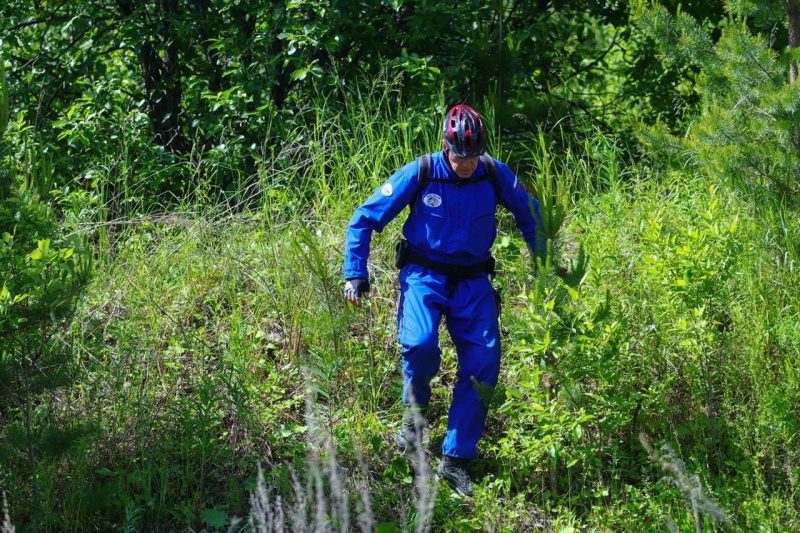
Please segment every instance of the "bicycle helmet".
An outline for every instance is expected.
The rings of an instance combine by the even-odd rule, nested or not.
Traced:
[[[464,158],[478,157],[484,153],[487,145],[487,134],[485,124],[477,111],[464,104],[459,104],[452,107],[448,112],[445,118],[443,132],[443,138],[448,149],[455,157]]]

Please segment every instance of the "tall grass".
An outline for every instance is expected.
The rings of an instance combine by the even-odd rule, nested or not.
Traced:
[[[384,531],[663,530],[669,523],[685,531],[699,527],[694,511],[637,440],[642,431],[669,448],[737,528],[791,529],[799,523],[795,498],[800,460],[795,450],[798,362],[797,217],[787,208],[756,214],[741,195],[716,186],[713,178],[678,172],[663,176],[626,162],[615,140],[600,136],[568,150],[557,150],[543,133],[510,162],[540,196],[554,247],[536,270],[509,218],[503,214],[497,248],[503,294],[504,355],[500,386],[487,394],[491,412],[476,469],[480,488],[469,502],[436,485],[426,466],[438,461],[455,371],[454,347],[444,334],[442,372],[434,383],[429,437],[422,456],[412,460],[396,453],[391,440],[402,416],[399,352],[395,339],[397,280],[390,258],[400,219],[372,240],[372,295],[364,309],[347,306],[341,297],[342,241],[351,211],[400,165],[438,147],[439,118],[411,112],[398,103],[391,81],[341,89],[345,110],[321,98],[306,110],[311,127],[294,131],[294,142],[258,162],[258,174],[220,205],[199,185],[193,200],[160,212],[85,224],[86,231],[114,233],[98,241],[98,271],[69,334],[82,370],[76,384],[41,402],[41,409],[65,425],[76,419],[96,422],[100,433],[42,468],[40,483],[55,502],[46,529],[120,528],[129,530]],[[15,496],[27,490],[7,471],[0,473],[0,490],[9,491],[13,521],[26,524],[29,512],[14,506]]]
[[[5,491],[3,494],[3,514],[2,521],[0,524],[0,532],[5,533],[15,533],[15,528],[11,522],[9,515],[8,504]]]

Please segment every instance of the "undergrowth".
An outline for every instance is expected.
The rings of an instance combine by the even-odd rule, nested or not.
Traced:
[[[437,137],[388,104],[375,110],[354,95],[351,116],[327,116],[324,106],[318,108],[319,124],[277,159],[263,162],[252,184],[221,206],[199,200],[178,207],[82,226],[95,242],[95,274],[63,339],[72,347],[78,372],[72,383],[38,401],[39,414],[57,425],[91,421],[96,430],[55,459],[40,463],[36,478],[48,508],[41,529],[328,531],[533,531],[792,530],[800,525],[796,497],[800,459],[792,442],[797,432],[798,381],[797,218],[788,207],[754,211],[743,195],[720,186],[713,178],[688,172],[659,173],[624,163],[612,139],[604,137],[554,154],[545,136],[532,136],[527,157],[539,171],[520,176],[546,207],[550,253],[536,265],[505,214],[500,214],[500,237],[495,247],[504,302],[502,320],[504,355],[499,388],[485,394],[491,413],[476,470],[480,484],[474,500],[460,499],[394,450],[391,438],[402,416],[399,350],[395,342],[397,283],[390,255],[400,220],[372,239],[372,295],[363,310],[348,306],[341,297],[342,242],[348,218],[359,202],[405,161],[436,147]],[[430,436],[423,463],[438,461],[455,370],[454,348],[445,335],[442,372],[434,383]],[[1,456],[0,489],[9,493],[10,523],[29,524],[30,474],[20,456]]]

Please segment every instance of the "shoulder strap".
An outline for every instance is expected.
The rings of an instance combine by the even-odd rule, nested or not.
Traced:
[[[494,189],[497,200],[499,203],[501,197],[499,188],[496,164],[494,158],[487,153],[485,153],[480,156],[480,160],[483,164],[487,179],[490,181]]]
[[[495,185],[497,180],[497,170],[495,162],[493,157],[486,153],[485,153],[480,156],[480,161],[482,162],[488,179]]]
[[[417,180],[419,184],[419,188],[417,193],[411,203],[411,209],[413,210],[418,198],[420,197],[430,179],[431,167],[431,154],[428,153],[418,157],[418,169]]]
[[[418,159],[419,169],[417,179],[420,185],[420,190],[422,190],[430,179],[431,161],[431,154],[430,153],[422,155]]]

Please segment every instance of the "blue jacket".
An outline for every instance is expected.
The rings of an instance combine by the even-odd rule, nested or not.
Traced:
[[[432,154],[430,177],[445,179],[454,183],[430,180],[422,187],[417,178],[419,166],[417,161],[411,162],[397,171],[354,212],[347,230],[345,243],[344,278],[368,278],[367,262],[373,230],[379,232],[407,206],[412,206],[402,231],[412,250],[438,262],[462,265],[470,265],[488,259],[497,234],[495,214],[498,203],[510,210],[517,226],[531,250],[536,251],[537,222],[540,218],[538,202],[533,198],[533,210],[527,192],[507,165],[496,161],[497,174],[496,186],[486,179],[482,161],[469,180],[461,179],[452,171],[442,151]]]

